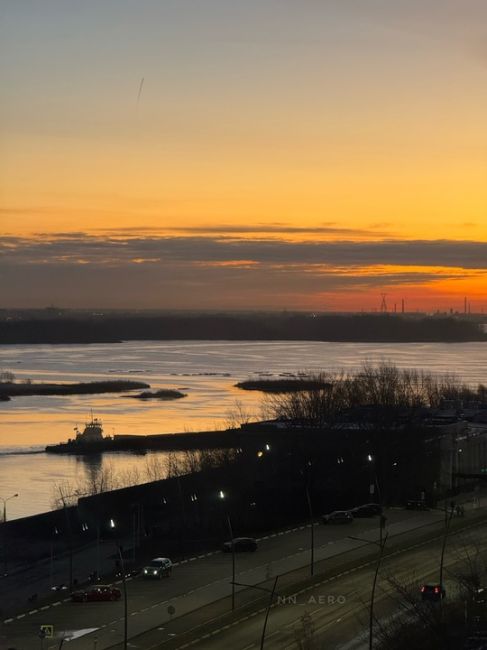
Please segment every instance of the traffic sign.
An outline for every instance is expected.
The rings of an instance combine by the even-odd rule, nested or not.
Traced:
[[[39,635],[42,638],[53,638],[54,636],[54,626],[49,624],[45,624],[40,626]]]

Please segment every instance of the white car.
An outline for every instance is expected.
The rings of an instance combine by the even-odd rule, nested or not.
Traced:
[[[172,567],[172,561],[168,558],[159,557],[151,560],[149,564],[143,568],[142,574],[144,578],[160,579],[163,577],[167,577],[171,575]]]

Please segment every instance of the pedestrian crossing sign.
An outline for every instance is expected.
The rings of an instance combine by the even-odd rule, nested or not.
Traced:
[[[40,635],[41,633],[43,638],[53,638],[54,636],[54,626],[52,625],[41,625],[40,628]]]

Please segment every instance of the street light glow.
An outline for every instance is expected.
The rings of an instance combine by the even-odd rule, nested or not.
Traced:
[[[223,490],[220,490],[219,492],[219,496],[222,500],[223,499],[225,498],[225,494]]]
[[[116,524],[114,520],[112,519],[111,518],[109,524],[112,529],[116,527]]]

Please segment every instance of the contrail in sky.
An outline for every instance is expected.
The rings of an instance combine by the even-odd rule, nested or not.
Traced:
[[[144,77],[143,77],[140,82],[137,98],[137,106],[139,103],[143,87],[144,81]]]

